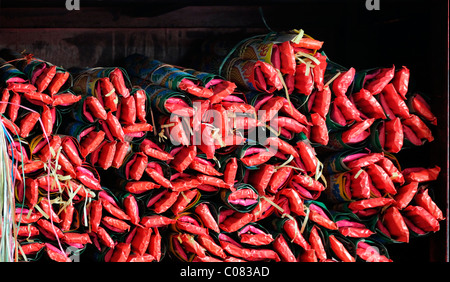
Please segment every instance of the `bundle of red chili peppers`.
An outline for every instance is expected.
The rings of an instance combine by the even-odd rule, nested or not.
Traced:
[[[43,61],[30,72],[27,68],[19,69],[30,57],[2,62],[0,70],[2,123],[13,139],[9,152],[13,166],[16,193],[17,261],[47,259],[58,261],[91,260],[115,262],[177,260],[186,261],[273,261],[294,262],[309,261],[392,261],[388,252],[389,242],[405,242],[438,230],[445,216],[433,200],[432,191],[440,171],[439,166],[401,168],[395,154],[432,141],[432,126],[438,124],[425,96],[409,89],[409,69],[393,67],[358,71],[335,64],[321,50],[323,43],[297,31],[257,36],[236,44],[215,74],[167,64],[139,55],[128,56],[124,67],[83,69],[72,73],[73,83],[61,93],[48,86],[56,83],[52,65]],[[54,126],[61,105],[60,126]]]

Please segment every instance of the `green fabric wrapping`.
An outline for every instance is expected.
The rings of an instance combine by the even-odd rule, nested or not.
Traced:
[[[5,87],[7,82],[11,79],[14,78],[18,78],[24,80],[22,81],[27,81],[28,77],[23,72],[16,68],[13,64],[9,63],[3,59],[1,57],[0,59],[0,85],[4,87]]]
[[[44,66],[49,67],[55,66],[53,64],[47,61],[38,58],[32,57],[28,58],[27,56],[31,54],[22,54],[11,50],[3,49],[0,53],[0,57],[3,57],[4,60],[12,61],[12,65],[25,74],[28,79],[32,84],[36,78],[34,73]],[[73,76],[69,71],[69,77],[59,90],[58,93],[62,93],[68,91],[73,85]],[[68,71],[61,67],[56,66],[56,73],[64,73],[68,72]],[[14,70],[13,73],[17,73]],[[0,63],[1,66],[1,60]]]
[[[378,251],[380,255],[382,255],[389,259],[390,259],[390,256],[386,247],[381,243],[375,240],[371,239],[364,238],[360,239],[355,238],[353,241],[356,247],[357,247],[360,242],[366,243],[373,247],[376,250],[374,251]],[[359,256],[357,256],[356,261],[359,262],[365,262],[363,261],[372,262],[377,262],[376,258],[369,258],[368,260],[364,260]]]
[[[153,60],[146,56],[137,54],[129,55],[125,60],[125,67],[127,71],[130,75],[139,79],[171,89],[171,90],[180,91],[179,86],[181,80],[186,79],[196,82],[202,82],[193,75],[187,72],[185,72],[175,66],[163,63],[157,60]]]
[[[105,77],[109,77],[111,73],[116,69],[120,69],[122,73],[125,82],[125,86],[129,89],[133,88],[132,87],[131,81],[127,72],[123,68],[119,67],[98,67],[94,68],[84,69],[78,72],[74,80],[73,85],[73,91],[82,95],[89,95],[97,97],[101,94],[97,92],[97,84],[98,80]]]
[[[257,202],[248,206],[243,206],[235,205],[229,202],[228,199],[229,195],[233,192],[231,190],[227,189],[222,189],[220,195],[223,202],[230,208],[238,212],[244,213],[248,213],[252,211],[259,203],[259,197],[258,193],[254,187],[249,184],[245,183],[238,183],[233,187],[237,190],[246,189],[250,189],[252,190],[258,195]]]
[[[166,101],[170,98],[179,98],[185,101],[188,105],[192,107],[192,102],[188,95],[182,92],[174,90],[161,86],[153,84],[149,84],[145,85],[141,85],[146,92],[148,96],[147,97],[150,102],[153,109],[157,109],[159,113],[167,116],[171,114],[166,108],[165,105]]]

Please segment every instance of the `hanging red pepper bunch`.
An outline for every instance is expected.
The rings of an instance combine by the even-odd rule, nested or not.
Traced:
[[[14,167],[14,184],[16,195],[16,222],[18,227],[19,259],[26,261],[36,259],[38,254],[44,251],[49,259],[57,261],[72,261],[75,257],[80,255],[91,242],[89,235],[83,229],[81,225],[81,214],[86,206],[102,189],[99,176],[95,169],[83,160],[79,152],[79,144],[73,137],[53,134],[49,137],[38,136],[28,143],[23,141],[15,142],[11,149],[11,157],[18,165]]]
[[[122,165],[126,155],[130,152],[132,140],[140,140],[153,130],[152,120],[149,120],[147,94],[143,89],[131,86],[126,72],[120,68],[97,68],[84,70],[77,74],[73,88],[84,97],[78,102],[72,114],[74,122],[69,125],[67,132],[79,139],[82,150],[82,157],[90,157],[90,163],[105,170],[111,167],[118,168]]]
[[[2,115],[1,119],[6,127],[13,135],[17,135],[23,138],[40,134],[51,135],[61,123],[61,114],[69,110],[81,97],[71,92],[72,76],[68,71],[62,68],[54,66],[48,62],[37,59],[28,59],[22,55],[14,53],[10,50],[4,49],[1,54],[10,61],[10,63],[1,58],[1,64],[2,76],[5,80],[1,82],[0,93],[0,112]]]

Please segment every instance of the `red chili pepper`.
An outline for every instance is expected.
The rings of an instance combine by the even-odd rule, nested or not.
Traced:
[[[370,180],[371,182],[369,175],[366,171],[359,169],[353,169],[349,175],[349,179],[346,181],[350,181],[351,196],[352,198],[361,199],[366,199],[370,198]]]
[[[50,83],[47,88],[47,92],[52,96],[58,93],[61,88],[66,82],[69,79],[70,73],[66,71],[64,72],[57,72]]]
[[[324,244],[318,232],[318,226],[314,225],[311,230],[309,237],[309,243],[311,246],[313,250],[314,248],[317,258],[321,261],[323,261],[327,259],[327,254],[325,250]]]
[[[124,78],[122,71],[118,68],[115,68],[110,74],[109,78],[115,89],[118,93],[118,94],[124,96],[122,97],[126,98],[130,95],[130,91],[129,90],[126,86]]]
[[[171,209],[174,214],[178,214],[185,210],[187,206],[191,203],[198,194],[198,190],[196,189],[193,189],[189,190],[180,192],[180,194],[175,202],[171,207]]]
[[[97,232],[99,228],[100,223],[102,218],[102,205],[101,201],[97,200],[95,201],[93,201],[90,206],[90,213],[89,211],[90,218],[90,227],[92,231],[93,232]]]
[[[391,205],[385,212],[382,219],[383,222],[390,234],[393,239],[402,242],[409,243],[409,230],[401,214],[397,208]]]
[[[219,227],[216,221],[213,217],[209,208],[207,204],[203,203],[199,203],[195,208],[195,212],[202,220],[202,221],[206,227],[218,233],[220,233]]]
[[[365,131],[368,130],[375,120],[376,119],[368,119],[361,121],[354,124],[348,129],[343,132],[341,136],[342,142],[348,144],[354,143],[358,141],[362,138],[367,138],[369,134],[369,133]]]
[[[73,221],[75,208],[74,208],[73,204],[70,204],[64,207],[66,208],[62,210],[61,214],[61,218],[60,229],[63,231],[69,231],[71,227]]]
[[[439,175],[440,171],[441,170],[439,166],[435,166],[431,168],[408,168],[403,170],[403,174],[406,182],[410,182],[414,181],[419,182],[425,182],[432,181],[436,180]]]
[[[231,216],[227,217],[224,221],[219,223],[219,228],[224,231],[227,232],[234,232],[238,230],[242,227],[251,222],[253,218],[252,214],[248,213],[242,213],[236,212],[231,215]]]
[[[371,92],[372,95],[376,95],[380,93],[385,87],[393,79],[395,72],[395,66],[390,67],[392,68],[384,68],[380,69],[379,73],[375,75],[375,77],[369,81],[370,82],[365,83],[364,88]]]
[[[28,137],[31,131],[35,126],[37,124],[40,117],[40,114],[36,112],[29,112],[21,119],[19,125],[20,131],[19,136],[20,134],[20,137],[24,138]]]
[[[287,142],[277,137],[270,137],[268,138],[267,138],[264,145],[270,149],[268,150],[275,150],[275,152],[279,150],[282,153],[287,155],[291,155],[295,157],[299,157],[299,155],[295,148]]]
[[[385,142],[384,149],[389,152],[393,153],[397,153],[402,149],[403,145],[403,141],[404,139],[402,125],[400,118],[395,118],[393,119],[385,122]]]
[[[21,104],[21,95],[17,93],[14,92],[10,100],[10,103],[7,109],[7,113],[10,120],[14,123],[16,120],[18,116],[18,112]]]
[[[75,143],[73,139],[63,137],[61,142],[62,150],[67,157],[71,162],[72,164],[76,166],[80,166],[82,165],[82,161],[79,155],[77,145],[80,145],[77,143]]]
[[[41,115],[42,129],[45,135],[46,136],[50,136],[53,131],[53,126],[54,122],[52,112],[56,109],[51,109],[46,105],[42,105],[43,109]]]
[[[33,102],[34,101],[48,105],[49,105],[53,104],[53,100],[50,96],[40,92],[24,92],[23,95],[26,99]]]
[[[393,113],[397,116],[405,119],[409,118],[410,115],[408,107],[405,102],[395,89],[395,88],[392,83],[389,84],[385,86],[381,93],[383,95],[386,102],[389,107]]]
[[[190,164],[194,159],[197,153],[196,146],[183,146],[183,148],[175,155],[173,160],[171,162],[171,166],[176,170],[179,172],[183,172],[186,168],[187,169]]]
[[[234,186],[231,184],[229,184],[225,182],[221,179],[213,176],[205,175],[198,175],[196,179],[202,184],[211,185],[217,187],[230,189]]]
[[[283,187],[287,183],[289,178],[292,174],[293,169],[290,167],[281,167],[276,169],[276,170],[272,176],[267,187],[267,191],[271,193],[277,193],[277,191]]]
[[[65,233],[64,234],[64,238],[63,236],[62,241],[68,244],[80,244],[84,245],[88,244],[92,244],[91,240],[88,234],[86,233],[79,233],[71,232],[67,232]]]
[[[100,130],[101,131],[92,131],[87,134],[87,136],[82,139],[80,143],[81,148],[80,149],[81,156],[84,158],[91,153],[101,144],[105,137],[105,132]]]
[[[301,247],[305,250],[309,249],[311,248],[307,241],[305,239],[300,231],[300,229],[297,222],[291,219],[287,219],[283,225],[283,229],[291,240],[291,242],[295,243]]]
[[[218,171],[209,163],[205,161],[202,161],[200,158],[196,157],[195,157],[193,161],[190,163],[189,168],[190,168],[199,172],[205,174],[213,176],[222,176],[223,174]]]
[[[413,114],[409,116],[411,117],[402,120],[402,124],[412,129],[417,136],[417,137],[421,139],[425,139],[429,142],[433,142],[434,138],[430,129],[419,117]]]
[[[313,113],[312,112],[311,117],[312,126],[310,130],[310,139],[312,142],[320,144],[324,146],[328,144],[329,138],[328,131],[325,119],[318,114],[317,113]]]
[[[355,93],[352,94],[352,97],[357,108],[365,115],[370,118],[381,119],[385,119],[387,118],[385,113],[382,107],[375,97],[367,90],[363,88],[359,92]]]
[[[35,83],[35,84],[37,87],[37,91],[40,92],[44,91],[48,86],[49,85],[56,74],[56,66],[47,66],[38,77]]]
[[[139,215],[139,209],[138,204],[135,197],[131,194],[128,195],[128,196],[124,198],[123,203],[125,212],[130,218],[131,223],[135,225],[139,225],[140,218]]]
[[[143,216],[141,219],[140,224],[148,228],[155,228],[167,226],[176,223],[176,220],[165,216],[157,215],[150,215],[148,216]]]
[[[287,242],[281,233],[275,239],[272,244],[274,249],[280,257],[281,261],[284,262],[297,262],[297,260],[294,255]]]
[[[351,256],[351,255],[345,247],[344,244],[339,241],[334,235],[330,235],[329,237],[330,245],[331,248],[336,255],[341,261],[346,262],[355,262],[355,258]]]
[[[420,189],[416,195],[415,194],[414,200],[416,204],[420,206],[426,210],[431,214],[438,220],[444,220],[443,212],[441,210],[432,199],[429,195],[428,193],[428,189]]]
[[[173,158],[169,153],[164,151],[160,148],[154,143],[148,139],[144,139],[144,141],[139,145],[139,149],[147,155],[154,158],[165,161],[170,160],[174,159]]]
[[[45,247],[45,243],[39,243],[35,242],[37,243],[31,243],[21,244],[21,249],[25,255],[30,255],[35,254],[41,250]]]
[[[401,66],[403,67],[399,70],[395,72],[394,77],[392,81],[392,83],[397,91],[405,101],[406,95],[408,91],[408,88],[410,76],[410,72],[408,68],[404,66]]]
[[[135,234],[132,240],[131,245],[132,251],[142,256],[146,251],[150,242],[150,241],[152,230],[151,228],[144,227],[140,227],[138,226]]]
[[[57,227],[54,225],[49,221],[45,219],[39,219],[37,222],[38,225],[46,232],[52,236],[56,237],[60,239],[64,237],[64,233]]]
[[[146,108],[146,99],[147,99],[145,91],[141,89],[141,90],[136,91],[133,95],[134,95],[136,106],[136,118],[142,122],[146,122],[146,117],[147,113]]]
[[[115,168],[119,168],[122,164],[131,147],[130,148],[130,144],[127,142],[117,142],[116,149],[113,161],[111,166]]]
[[[54,107],[59,106],[65,106],[72,105],[81,100],[82,96],[69,93],[64,93],[56,95],[53,97],[53,101],[51,105]]]
[[[97,98],[93,96],[88,96],[85,101],[87,106],[90,111],[90,112],[94,117],[99,119],[102,120],[106,120],[107,118],[107,113],[105,109]]]
[[[55,211],[54,211],[52,206],[50,202],[47,198],[42,197],[40,201],[39,205],[42,209],[48,216],[51,221],[56,223],[60,223],[61,221],[61,220]]]
[[[313,79],[312,72],[310,69],[308,74],[307,71],[308,66],[304,63],[300,64],[297,64],[296,68],[295,77],[295,84],[294,86],[298,93],[306,95],[310,95],[311,94],[314,87],[314,83]]]
[[[58,262],[71,262],[71,261],[67,256],[67,255],[49,243],[45,243],[45,248],[47,256],[52,260]]]
[[[275,171],[275,166],[270,164],[263,164],[256,170],[252,171],[251,175],[249,178],[249,184],[251,184],[257,191],[259,195],[265,195],[266,193],[265,191]]]
[[[153,209],[155,213],[160,214],[168,210],[173,204],[177,199],[180,192],[176,191],[165,191],[161,198],[153,205]]]
[[[345,96],[348,90],[348,89],[353,81],[355,74],[355,70],[352,66],[351,68],[344,72],[339,75],[332,83],[332,88],[333,92],[336,96],[337,97]]]
[[[194,236],[186,233],[181,233],[177,235],[178,240],[181,240],[181,244],[185,247],[187,251],[191,252],[196,254],[197,256],[202,257],[206,256],[205,250],[194,238]]]
[[[315,58],[319,60],[319,64],[317,65],[312,69],[315,86],[318,90],[318,91],[322,91],[323,90],[324,82],[324,75],[326,70],[327,64],[327,56],[320,54],[322,53],[317,52],[314,56]]]
[[[159,232],[159,230],[158,228],[154,228],[154,230],[151,236],[149,245],[147,250],[149,254],[153,256],[155,260],[159,262],[161,260],[162,256],[162,237]]]
[[[126,262],[130,254],[131,250],[131,245],[130,243],[120,242],[114,247],[114,250],[109,262]]]
[[[105,109],[108,109],[113,112],[117,111],[118,98],[113,85],[108,77],[104,77],[99,79],[99,81],[101,89],[101,98],[103,102]]]
[[[7,108],[8,104],[8,102],[10,97],[10,93],[8,89],[6,88],[5,87],[2,91],[0,102],[0,114],[6,113],[5,112]]]
[[[114,248],[116,244],[116,243],[114,240],[103,227],[99,226],[97,231],[96,233],[98,237],[98,238],[103,245],[110,248]]]
[[[46,162],[50,159],[52,159],[56,157],[56,153],[59,149],[61,145],[62,141],[61,137],[58,135],[52,135],[52,136],[49,143],[47,144],[40,150],[39,155],[42,161]]]
[[[375,187],[378,189],[385,191],[390,194],[394,195],[398,192],[397,191],[395,187],[394,184],[387,173],[379,166],[375,164],[372,164],[367,167],[367,172],[369,175]]]

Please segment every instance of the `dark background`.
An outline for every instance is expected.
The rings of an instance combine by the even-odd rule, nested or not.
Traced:
[[[300,29],[317,39],[325,42],[323,48],[330,59],[344,66],[358,69],[395,65],[399,67],[405,64],[411,71],[411,88],[422,91],[432,98],[432,110],[438,117],[439,124],[433,131],[436,141],[413,151],[405,151],[400,154],[401,163],[429,165],[438,165],[443,169],[434,189],[435,200],[448,217],[448,2],[443,0],[380,0],[380,10],[367,10],[363,0],[238,1],[196,1],[166,0],[94,1],[80,0],[81,8],[78,12],[66,10],[64,1],[0,0],[0,47],[32,53],[36,56],[66,68],[79,67],[114,66],[127,55],[138,52],[165,62],[194,68],[198,63],[197,58],[201,57],[200,46],[207,39],[230,35],[248,36],[268,32],[268,28],[276,31]],[[413,239],[411,243],[390,245],[388,249],[392,258],[398,262],[435,261],[448,261],[448,221],[441,222],[441,231],[423,238]]]

